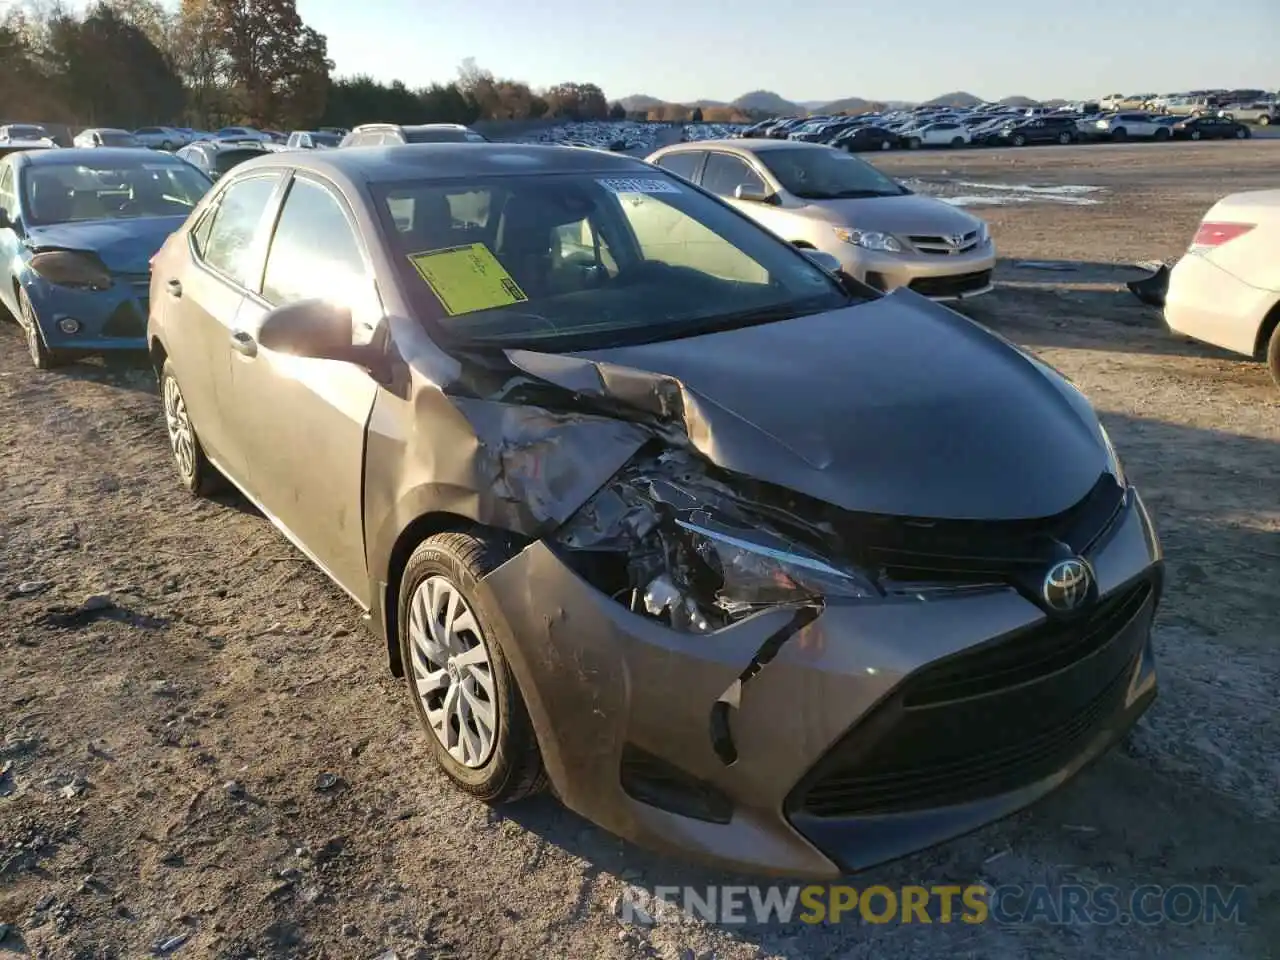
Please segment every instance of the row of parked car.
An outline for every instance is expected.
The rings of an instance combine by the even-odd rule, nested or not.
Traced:
[[[1016,146],[1043,143],[1067,144],[1135,139],[1163,140],[1246,139],[1251,136],[1250,127],[1233,116],[1209,114],[1191,116],[1161,115],[1139,111],[1108,113],[1061,110],[1005,108],[980,109],[925,108],[908,111],[893,111],[853,116],[788,117],[765,120],[742,130],[742,138],[784,139],[821,143],[848,151],[914,149],[925,147]]]

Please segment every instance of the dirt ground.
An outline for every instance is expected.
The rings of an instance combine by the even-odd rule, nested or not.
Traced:
[[[750,883],[633,849],[543,798],[498,813],[460,796],[433,769],[406,695],[346,598],[243,501],[197,502],[182,493],[171,470],[153,377],[143,368],[89,361],[46,375],[31,369],[15,325],[0,323],[0,830],[0,952],[48,957],[370,957],[769,958],[1154,956],[1260,960],[1280,945],[1280,719],[1276,711],[1280,656],[1280,396],[1261,366],[1168,336],[1156,315],[1120,288],[1128,262],[1177,256],[1209,203],[1227,191],[1278,185],[1280,142],[908,153],[875,160],[897,176],[923,178],[944,192],[957,182],[1097,186],[1095,205],[1030,202],[983,208],[1003,256],[1000,289],[965,309],[1068,373],[1094,400],[1163,536],[1171,576],[1156,630],[1162,692],[1131,741],[1032,810],[951,843],[854,879],[854,883],[985,883],[1240,884],[1249,888],[1244,925],[1030,925],[640,926],[619,921],[612,906],[626,885]]]

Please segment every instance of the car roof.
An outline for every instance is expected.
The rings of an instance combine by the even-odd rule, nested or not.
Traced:
[[[783,149],[828,150],[834,149],[824,144],[793,140],[720,139],[695,141],[673,145],[661,150],[663,154],[704,149],[711,147],[746,154],[760,154]]]
[[[444,129],[466,130],[470,129],[464,124],[445,122],[439,122],[420,124],[400,124],[384,122],[371,123],[358,125],[351,132],[379,129],[392,129],[408,131],[419,130]]]
[[[653,172],[653,168],[641,160],[608,152],[544,145],[468,142],[464,143],[435,143],[364,147],[347,150],[265,153],[262,159],[249,160],[243,168],[274,166],[293,168],[355,183],[373,183],[478,176],[566,173],[598,173],[624,175]]]
[[[66,165],[89,160],[97,162],[132,159],[142,162],[182,163],[182,161],[146,148],[124,147],[102,147],[100,148],[69,148],[37,151],[24,155],[28,163],[39,165]]]

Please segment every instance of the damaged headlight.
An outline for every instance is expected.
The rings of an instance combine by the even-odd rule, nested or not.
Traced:
[[[708,476],[691,456],[672,452],[632,466],[570,519],[557,538],[567,549],[614,557],[614,580],[601,586],[636,612],[662,619],[676,630],[706,633],[769,606],[819,604],[828,598],[869,599],[884,595],[870,578],[851,565],[828,558],[808,544],[821,540],[823,531],[795,517],[795,536],[782,531],[788,525],[765,519],[778,513],[762,507],[759,515],[727,485]],[[601,577],[608,564],[592,564],[593,576]]]

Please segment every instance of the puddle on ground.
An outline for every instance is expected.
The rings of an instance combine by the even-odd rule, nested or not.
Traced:
[[[1096,195],[1102,192],[1101,187],[1082,185],[1048,185],[993,183],[947,180],[925,180],[913,178],[902,182],[917,192],[928,195],[954,206],[962,207],[1007,205],[1031,203],[1051,203],[1065,205],[1097,205],[1103,201]]]

